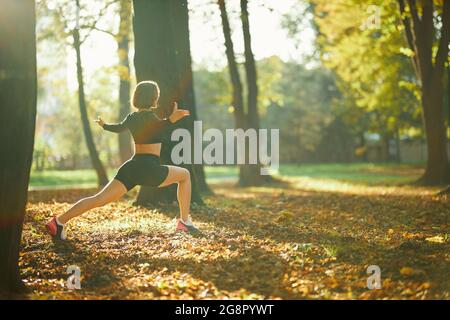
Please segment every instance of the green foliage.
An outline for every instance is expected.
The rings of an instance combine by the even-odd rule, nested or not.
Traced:
[[[335,1],[313,0],[315,15],[315,23],[320,31],[318,39],[322,60],[325,65],[335,71],[339,79],[339,86],[350,112],[356,107],[363,109],[364,113],[370,115],[366,119],[369,130],[383,134],[391,134],[397,130],[405,131],[410,128],[420,126],[420,115],[418,85],[410,59],[407,55],[407,46],[404,39],[396,1],[375,1],[339,0]],[[354,123],[361,121],[357,118],[349,120]]]
[[[71,32],[76,25],[77,18],[74,1],[38,0],[37,5],[37,28],[38,48],[37,46],[39,87],[38,112],[34,161],[34,169],[57,168],[84,168],[89,166],[89,158],[80,121],[75,68],[75,62],[73,57],[72,36]],[[117,120],[118,100],[117,90],[119,81],[119,77],[115,67],[99,67],[86,73],[84,78],[90,119],[94,120],[97,115],[101,114],[104,118],[112,122]],[[82,39],[86,39],[91,32],[100,32],[94,29],[103,27],[106,31],[115,29],[116,22],[112,13],[119,10],[118,5],[112,6],[116,1],[82,1],[80,3],[79,25]],[[109,166],[117,165],[119,161],[116,135],[104,134],[92,121],[91,126],[102,161]],[[82,50],[82,60],[87,61],[91,58],[89,50]]]
[[[262,127],[280,129],[280,136],[281,144],[280,153],[281,161],[309,161],[316,160],[319,156],[323,160],[330,157],[319,150],[329,126],[335,118],[333,111],[339,95],[333,74],[324,68],[307,69],[300,64],[292,62],[284,62],[279,58],[274,56],[258,61],[258,84],[260,89],[259,100]],[[234,127],[233,118],[230,108],[232,93],[226,69],[219,71],[209,71],[205,69],[195,71],[195,86],[199,116],[204,123],[204,128],[215,127],[223,130]],[[336,152],[345,142],[331,146],[330,152]],[[344,149],[351,154],[353,145],[351,142]]]

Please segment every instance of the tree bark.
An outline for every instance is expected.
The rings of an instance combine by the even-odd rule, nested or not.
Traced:
[[[172,21],[172,33],[174,38],[175,50],[178,74],[178,78],[179,94],[181,98],[180,102],[182,106],[187,106],[191,113],[190,117],[186,123],[187,128],[192,134],[194,121],[198,120],[194,87],[194,81],[192,67],[192,59],[190,49],[189,19],[188,10],[188,0],[177,1],[172,1],[172,16],[174,17]],[[195,188],[202,192],[212,193],[206,181],[206,177],[203,164],[194,164],[191,168],[187,167],[191,172],[191,176],[195,182]],[[192,143],[192,155],[194,150]]]
[[[133,0],[134,12],[133,27],[135,38],[135,65],[137,81],[152,80],[158,82],[161,90],[160,104],[165,112],[161,116],[170,116],[172,102],[178,102],[180,107],[188,109],[192,116],[180,121],[173,127],[189,129],[193,138],[193,125],[196,115],[189,41],[188,9],[186,0],[157,0],[153,1]],[[176,185],[165,188],[142,187],[136,200],[136,204],[156,206],[162,203],[173,202],[176,198]],[[193,190],[192,195],[192,202],[202,204],[203,202],[199,192],[198,172],[191,163],[190,165],[183,165],[191,172]],[[171,151],[174,144],[170,139],[170,134],[163,138],[163,145],[161,153],[161,161],[166,164],[173,164],[171,160]]]
[[[431,185],[438,184],[436,185],[447,184],[450,180],[450,170],[447,151],[447,141],[446,128],[444,116],[443,99],[443,89],[442,80],[434,79],[429,88],[424,88],[422,96],[423,116],[425,126],[427,146],[427,163],[425,173],[421,180],[424,184]]]
[[[396,153],[395,160],[397,163],[401,163],[402,160],[401,155],[401,145],[400,132],[398,128],[396,128],[395,131],[395,137],[394,135],[395,141]]]
[[[106,172],[97,152],[90,127],[84,89],[84,84],[82,64],[81,57],[81,46],[79,30],[74,28],[73,32],[74,48],[76,52],[77,74],[78,84],[79,88],[78,93],[80,114],[86,143],[89,153],[93,167],[96,171],[98,184],[99,186],[103,186],[107,184],[108,180]]]
[[[248,0],[240,0],[242,28],[245,52],[245,66],[248,92],[247,105],[246,128],[249,129],[249,128],[259,130],[258,97],[257,70],[251,43],[251,37],[249,17],[248,6]],[[247,164],[240,166],[239,183],[242,186],[250,186],[261,185],[265,182],[270,181],[270,176],[262,176],[260,173],[261,166],[259,163],[255,165]],[[249,149],[247,143],[246,148],[246,159],[249,159]]]
[[[131,87],[130,82],[131,75],[130,73],[129,50],[131,27],[131,3],[127,0],[121,0],[120,5],[120,17],[119,32],[116,37],[118,47],[119,67],[119,75],[120,79],[119,90],[119,112],[118,117],[120,121],[128,115],[130,111],[130,91]],[[131,135],[129,131],[125,131],[118,135],[118,141],[120,158],[122,162],[127,161],[131,156],[133,152],[131,141]]]
[[[37,90],[35,28],[35,2],[31,0],[24,1],[10,0],[4,0],[0,12],[0,41],[1,45],[0,56],[0,143],[2,147],[0,173],[0,293],[15,293],[23,291],[25,287],[21,280],[18,266],[20,242],[27,198],[27,193],[33,150],[35,125]]]
[[[243,88],[239,73],[238,66],[236,62],[235,57],[234,45],[232,40],[231,31],[226,8],[225,0],[218,0],[222,24],[223,33],[225,41],[225,46],[229,72],[233,90],[233,97],[232,104],[234,109],[233,113],[235,120],[235,128],[245,128],[245,116],[244,109]]]
[[[259,117],[257,101],[258,97],[257,72],[256,68],[256,64],[253,53],[252,49],[249,17],[248,6],[248,0],[240,0],[241,8],[241,18],[245,52],[245,67],[247,79],[248,93],[247,101],[248,107],[248,124],[250,128],[259,129]]]
[[[235,121],[235,129],[249,129],[248,116],[244,110],[243,88],[237,63],[236,64],[234,45],[232,39],[230,26],[226,7],[225,0],[218,0],[222,23],[222,28],[225,41],[225,46],[229,72],[233,90],[233,99],[232,103],[234,110],[233,112]],[[239,168],[239,185],[243,186],[254,184],[253,179],[254,176],[259,176],[259,172],[252,172],[253,170],[252,166],[240,165]],[[245,150],[246,154],[246,159],[248,159],[248,146]],[[249,97],[248,102],[249,104],[250,99]]]
[[[398,0],[400,11],[405,29],[406,39],[410,48],[414,52],[413,63],[418,78],[421,84],[421,92],[422,112],[427,144],[427,163],[425,172],[418,183],[429,185],[438,185],[450,183],[450,167],[448,162],[446,129],[443,108],[443,82],[445,65],[448,55],[448,47],[450,39],[450,1],[443,1],[442,22],[437,51],[433,57],[434,22],[433,17],[435,13],[433,0],[426,0],[419,2],[408,0],[409,14],[406,10],[405,0]],[[421,2],[421,8],[418,7]]]
[[[447,65],[447,80],[446,84],[447,84],[446,88],[447,100],[447,131],[450,127],[450,62],[448,62]],[[448,134],[447,139],[447,143],[450,143],[450,137]]]

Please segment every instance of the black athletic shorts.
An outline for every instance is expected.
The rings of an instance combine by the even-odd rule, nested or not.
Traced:
[[[132,189],[137,185],[157,187],[167,178],[169,167],[160,164],[160,159],[158,156],[149,154],[136,154],[122,165],[114,178],[124,184],[128,191]]]

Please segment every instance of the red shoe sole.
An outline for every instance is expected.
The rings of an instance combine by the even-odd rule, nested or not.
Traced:
[[[53,222],[53,220],[51,221],[50,222],[46,224],[46,228],[48,232],[51,236],[55,236],[57,231],[55,226]]]
[[[183,225],[179,223],[177,226],[176,231],[177,232],[189,232],[189,230]]]

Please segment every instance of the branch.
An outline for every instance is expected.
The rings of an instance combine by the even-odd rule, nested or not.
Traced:
[[[435,65],[435,70],[438,72],[443,70],[448,54],[448,48],[450,40],[450,1],[444,1],[444,4],[442,16],[442,22],[441,37],[438,49],[436,56]]]
[[[109,30],[102,29],[98,27],[95,25],[84,25],[79,28],[81,29],[86,29],[98,31],[112,36],[112,37],[116,37],[116,34],[113,32]]]
[[[405,4],[404,0],[398,0],[399,7],[400,9],[401,19],[405,28],[406,39],[409,47],[414,53],[414,55],[412,58],[413,63],[416,73],[420,80],[420,70],[418,64],[417,57],[418,59],[417,50],[414,43],[414,37],[411,28],[411,22],[407,15],[406,16],[405,8]]]
[[[91,34],[92,30],[96,30],[106,32],[108,31],[101,30],[97,28],[97,25],[100,20],[100,19],[105,13],[110,6],[120,1],[121,0],[111,0],[111,1],[105,4],[105,5],[100,11],[98,15],[98,17],[92,25],[88,28],[85,26],[84,30],[85,29],[89,29],[87,33],[81,41],[80,39],[80,44],[83,44]]]
[[[415,51],[413,36],[412,34],[410,20],[406,15],[405,9],[405,5],[404,0],[398,0],[399,5],[400,9],[401,19],[404,25],[407,41],[409,46],[412,51]]]
[[[416,25],[418,29],[419,28],[421,24],[421,20],[419,17],[416,5],[416,0],[408,0],[408,2],[411,14],[413,21],[415,27]]]

